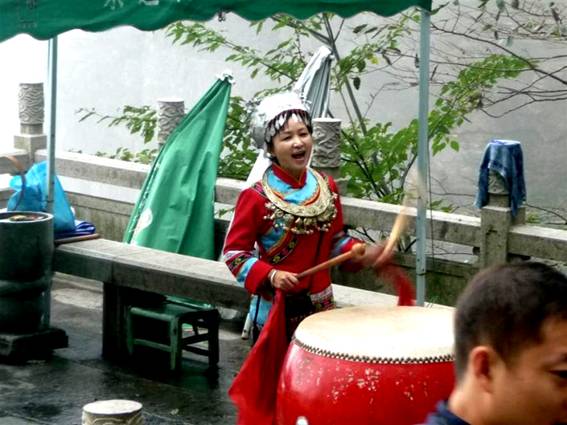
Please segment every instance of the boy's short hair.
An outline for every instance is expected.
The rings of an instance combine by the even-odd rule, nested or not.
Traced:
[[[478,273],[469,283],[457,302],[455,321],[455,362],[458,381],[464,376],[470,351],[476,346],[485,345],[491,346],[507,363],[513,362],[515,356],[521,349],[541,341],[541,330],[545,321],[552,318],[567,319],[567,279],[563,274],[544,264],[535,262],[525,262],[491,267]]]

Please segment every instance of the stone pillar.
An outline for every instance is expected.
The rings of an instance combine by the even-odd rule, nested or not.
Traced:
[[[341,120],[332,118],[317,118],[313,120],[313,133],[314,147],[311,166],[316,169],[324,172],[336,179],[340,177],[340,130]]]
[[[184,116],[185,114],[184,101],[179,99],[163,99],[158,101],[158,142],[161,148],[169,136],[178,125]]]
[[[496,264],[501,264],[507,262],[508,244],[508,232],[511,225],[511,212],[510,208],[493,206],[489,204],[481,209],[481,239],[480,246],[479,267],[484,268]]]
[[[334,178],[339,187],[339,191],[344,194],[346,190],[347,181],[340,178],[340,159],[341,155],[340,150],[341,134],[340,132],[341,120],[333,118],[315,118],[313,121],[313,133],[314,147],[311,165],[314,169],[324,172]]]
[[[488,193],[489,191],[489,206],[503,207],[508,208],[510,204],[509,193],[504,180],[500,174],[493,170],[489,170]],[[518,207],[516,216],[512,218],[512,225],[525,224],[525,216],[526,218],[525,206]]]
[[[516,217],[512,218],[509,197],[509,192],[501,175],[490,169],[489,174],[488,190],[489,196],[488,204],[481,209],[481,237],[479,261],[479,267],[482,268],[497,264],[501,264],[512,260],[508,254],[508,235],[511,225],[525,224],[525,206],[519,207]]]
[[[20,134],[14,136],[14,148],[21,149],[28,151],[31,163],[33,163],[35,152],[39,149],[46,149],[47,137],[43,132],[44,112],[44,98],[43,83],[21,83],[19,93],[19,106]]]
[[[127,425],[141,425],[144,423],[142,415],[142,404],[138,402],[127,400],[103,400],[87,404],[83,407],[82,418],[82,425],[86,425],[109,424],[118,425],[122,424]]]

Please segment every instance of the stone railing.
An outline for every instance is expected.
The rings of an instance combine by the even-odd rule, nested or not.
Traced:
[[[481,210],[481,218],[435,211],[428,215],[428,234],[437,242],[441,241],[466,246],[471,253],[475,252],[477,261],[466,263],[430,258],[428,262],[428,300],[452,302],[464,284],[479,268],[512,256],[541,258],[563,262],[567,261],[567,231],[523,224],[522,213],[512,222],[509,208],[489,205]],[[58,153],[56,161],[56,168],[78,217],[95,223],[99,232],[107,239],[121,240],[138,192],[150,167],[148,166],[75,153]],[[346,225],[354,227],[362,227],[388,233],[397,217],[402,211],[401,206],[352,198],[342,197]],[[220,209],[230,209],[244,185],[241,181],[219,178],[216,187],[216,200]],[[364,289],[376,289],[380,286],[370,274],[342,275],[336,282]],[[230,213],[217,218],[217,247],[219,250],[230,218]],[[416,258],[411,254],[399,254],[396,261],[412,272]],[[416,209],[409,208],[403,211],[408,217],[408,231],[410,235],[414,232]],[[38,150],[35,161],[45,160],[45,151]]]

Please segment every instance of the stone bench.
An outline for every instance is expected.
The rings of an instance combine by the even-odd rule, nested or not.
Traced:
[[[125,329],[125,308],[134,301],[157,295],[162,295],[186,297],[218,306],[243,311],[248,310],[249,296],[245,289],[237,285],[236,281],[224,263],[220,262],[155,250],[103,239],[92,240],[62,245],[56,248],[54,259],[54,271],[103,282],[103,356],[110,359],[123,358],[127,352]],[[338,307],[369,304],[392,306],[396,304],[397,298],[393,296],[339,285],[333,285],[336,300]]]

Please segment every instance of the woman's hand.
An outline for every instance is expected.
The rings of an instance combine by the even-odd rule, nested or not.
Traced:
[[[279,289],[285,292],[291,290],[294,286],[298,284],[299,281],[296,273],[286,272],[288,271],[275,270],[275,272],[271,278],[271,284],[273,288]]]
[[[364,267],[369,267],[374,266],[376,262],[384,250],[384,246],[380,245],[367,245],[365,251],[363,255],[354,257],[353,260],[360,264]]]

